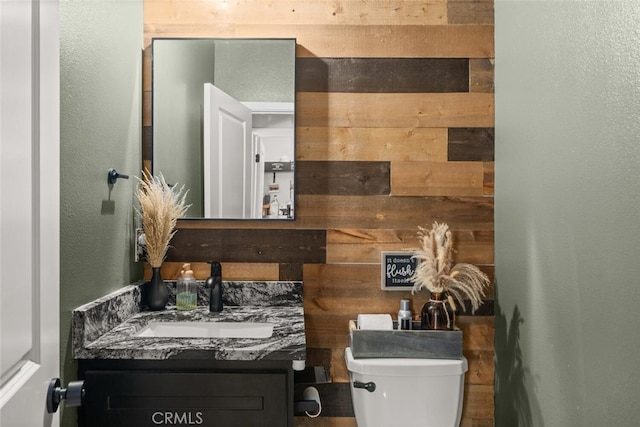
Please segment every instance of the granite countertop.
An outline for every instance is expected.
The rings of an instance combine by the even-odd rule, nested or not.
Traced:
[[[153,312],[143,310],[140,303],[141,289],[140,284],[128,286],[97,300],[79,307],[73,311],[73,351],[75,359],[118,359],[141,360],[192,359],[238,360],[306,360],[306,344],[301,282],[224,282],[223,289],[224,310],[219,313],[210,313],[207,303],[208,291],[200,288],[198,298],[199,307],[190,311],[179,311],[175,309],[173,294],[175,282],[166,282],[172,296],[166,310]],[[151,321],[158,322],[189,321],[206,322],[265,322],[274,324],[272,337],[266,338],[192,338],[136,337],[137,333]]]

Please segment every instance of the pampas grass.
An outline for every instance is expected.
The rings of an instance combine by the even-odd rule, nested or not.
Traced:
[[[164,261],[171,239],[175,233],[175,228],[178,218],[183,217],[190,205],[185,205],[185,200],[188,190],[184,192],[184,186],[177,190],[170,188],[161,173],[157,178],[144,170],[143,178],[139,180],[139,184],[136,195],[140,205],[139,214],[142,220],[142,226],[144,234],[147,260],[151,267],[160,267]]]
[[[412,294],[419,292],[422,288],[426,288],[432,293],[446,293],[454,297],[464,309],[463,297],[470,299],[473,313],[482,303],[482,299],[485,295],[484,289],[489,283],[488,277],[474,265],[463,263],[453,264],[453,244],[452,235],[448,225],[434,222],[431,231],[419,226],[418,236],[421,247],[415,251],[413,258],[418,259],[418,264],[411,279],[414,283]]]

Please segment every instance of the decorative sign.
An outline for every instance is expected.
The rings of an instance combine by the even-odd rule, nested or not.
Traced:
[[[294,170],[294,166],[293,162],[265,162],[264,166],[265,170],[265,172],[289,172]]]
[[[405,251],[401,252],[382,252],[382,273],[381,288],[384,290],[400,290],[404,291],[412,289],[413,283],[410,279],[414,272],[417,264],[417,260],[413,258],[414,253],[410,251]]]

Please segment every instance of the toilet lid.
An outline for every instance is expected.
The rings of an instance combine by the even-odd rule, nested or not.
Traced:
[[[383,358],[361,359],[354,359],[351,350],[348,346],[345,350],[345,358],[348,370],[356,373],[373,375],[404,376],[429,376],[460,375],[466,372],[468,368],[467,361],[464,356],[460,359],[428,359],[406,358]]]

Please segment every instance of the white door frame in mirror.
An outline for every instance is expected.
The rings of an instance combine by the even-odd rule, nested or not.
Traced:
[[[233,219],[292,218],[291,209],[288,217],[279,214],[269,215],[264,212],[264,201],[279,191],[269,190],[265,184],[264,161],[292,161],[294,154],[294,104],[286,102],[240,102],[210,83],[204,83],[204,98],[203,163],[204,213],[206,218],[218,218]],[[277,196],[281,201],[293,205],[292,195],[293,189],[293,171],[282,189],[287,193]],[[279,141],[284,141],[284,149],[274,150]]]
[[[204,173],[204,213],[207,218],[251,219],[251,203],[249,187],[250,183],[251,165],[250,153],[251,149],[252,113],[250,109],[211,83],[204,83],[204,132],[203,145],[204,161],[203,165]]]

